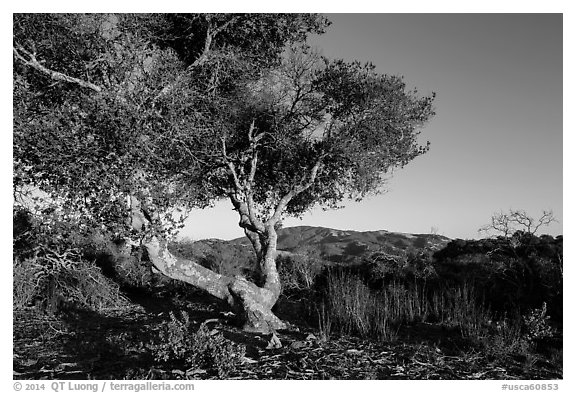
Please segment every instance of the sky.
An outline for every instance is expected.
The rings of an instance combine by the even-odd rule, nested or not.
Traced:
[[[436,93],[436,116],[422,129],[421,142],[431,141],[430,151],[394,173],[383,194],[360,202],[345,202],[345,208],[334,211],[313,210],[299,219],[286,219],[284,227],[305,225],[364,231],[379,230],[413,233],[438,233],[453,238],[479,238],[478,229],[489,222],[494,213],[511,209],[521,209],[538,218],[544,210],[552,210],[557,221],[541,232],[555,235],[562,234],[563,201],[562,54],[562,14],[326,14],[333,23],[324,35],[311,37],[310,44],[317,47],[326,57],[372,62],[380,73],[404,76],[406,83],[423,94]],[[193,212],[180,236],[192,239],[213,238],[229,239],[244,236],[237,224],[238,219],[229,202],[223,201],[211,209]]]

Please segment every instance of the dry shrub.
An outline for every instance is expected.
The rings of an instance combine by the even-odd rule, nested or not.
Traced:
[[[356,334],[363,337],[370,336],[376,337],[382,340],[391,341],[395,339],[395,334],[392,324],[397,321],[392,321],[388,308],[389,304],[380,292],[372,292],[368,286],[356,275],[346,272],[330,273],[328,278],[327,313],[324,318],[331,321],[332,325],[341,333],[348,334]]]
[[[395,339],[395,331],[400,324],[426,320],[431,312],[431,306],[426,297],[424,289],[418,286],[408,287],[398,283],[392,283],[381,290],[373,290],[358,276],[346,271],[337,273],[330,273],[328,279],[328,304],[330,315],[341,332],[347,334],[358,334],[362,336],[371,336],[390,341]]]
[[[68,305],[98,311],[125,306],[129,303],[121,294],[118,285],[103,275],[101,270],[92,262],[82,259],[78,250],[74,249],[66,249],[60,252],[56,250],[46,249],[40,249],[35,256],[21,260],[15,259],[13,265],[14,276],[13,305],[14,309],[19,309],[33,305],[39,306],[45,311],[53,313]]]
[[[13,263],[13,309],[18,310],[34,304],[34,302],[39,295],[39,290],[38,275],[41,274],[41,270],[38,265],[28,260],[21,262],[16,258],[14,258]]]
[[[345,271],[329,273],[327,299],[328,315],[340,333],[375,337],[386,340],[394,340],[395,330],[402,324],[411,324],[416,322],[433,320],[443,325],[459,328],[463,337],[483,338],[492,319],[491,314],[477,295],[473,286],[466,284],[451,288],[437,289],[431,293],[427,292],[425,287],[417,284],[406,286],[401,283],[394,282],[379,290],[372,290],[358,275]]]
[[[478,294],[474,284],[465,283],[452,287],[446,287],[436,290],[431,299],[431,315],[442,324],[446,326],[455,327],[459,328],[463,337],[476,338],[484,337],[488,332],[488,328],[493,320],[493,316],[491,312],[485,305],[485,303]]]
[[[502,356],[512,354],[526,354],[529,352],[530,346],[522,332],[521,322],[519,318],[513,319],[502,318],[502,319],[493,323],[491,334],[482,339],[482,343],[485,351],[489,354],[496,356]]]
[[[291,255],[278,255],[277,260],[278,268],[282,283],[285,290],[289,291],[308,290],[312,288],[318,275],[321,273],[323,266],[323,262],[318,258],[303,254],[293,254]]]

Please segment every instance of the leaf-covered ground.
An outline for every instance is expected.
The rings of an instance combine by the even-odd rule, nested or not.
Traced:
[[[167,297],[146,298],[132,307],[98,313],[70,310],[53,317],[41,314],[32,308],[14,312],[14,355],[13,366],[15,379],[213,379],[218,377],[212,370],[194,369],[182,370],[160,365],[145,350],[145,343],[153,338],[156,326],[168,318],[169,309],[186,308],[196,324],[211,319],[210,329],[222,332],[226,338],[245,345],[247,349],[243,361],[226,379],[418,379],[562,379],[561,352],[554,355],[493,356],[451,339],[449,333],[433,325],[422,325],[403,331],[394,343],[384,343],[352,337],[333,337],[329,340],[320,340],[318,331],[301,327],[277,333],[283,347],[274,349],[266,349],[271,336],[247,334],[233,325],[229,315],[207,301],[175,304]]]

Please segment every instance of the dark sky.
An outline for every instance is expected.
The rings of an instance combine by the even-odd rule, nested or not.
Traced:
[[[327,57],[349,60],[371,61],[381,73],[403,75],[407,84],[425,94],[437,92],[436,116],[422,131],[422,142],[431,141],[430,151],[395,173],[389,181],[386,194],[358,203],[347,203],[346,208],[336,211],[315,210],[300,220],[287,219],[285,226],[310,225],[359,230],[385,230],[415,233],[430,233],[432,226],[441,234],[451,237],[476,238],[478,228],[489,222],[492,214],[501,210],[522,209],[537,217],[543,209],[552,209],[559,222],[544,231],[553,234],[562,234],[562,14],[336,14],[327,16],[334,22],[326,34],[310,40]],[[194,212],[182,235],[197,239],[207,237],[232,238],[244,235],[236,224],[238,220],[227,202],[210,211]]]

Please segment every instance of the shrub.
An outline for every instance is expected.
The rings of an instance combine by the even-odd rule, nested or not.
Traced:
[[[530,345],[526,339],[522,334],[522,326],[521,322],[518,318],[514,319],[503,318],[492,323],[492,332],[481,340],[484,348],[487,353],[496,356],[500,356],[512,354],[524,354],[528,353]]]
[[[35,207],[34,214],[29,208],[16,204],[13,210],[14,235],[13,242],[13,308],[19,309],[33,304],[50,313],[57,312],[63,305],[71,305],[96,311],[127,305],[127,301],[121,294],[118,285],[104,275],[102,269],[94,263],[95,258],[91,257],[90,250],[94,248],[97,236],[104,237],[97,229],[78,226],[78,221],[67,216],[66,211],[45,203]]]
[[[36,276],[41,272],[40,266],[34,263],[29,259],[22,262],[17,259],[19,258],[13,258],[13,309],[16,310],[33,305],[34,301],[40,296],[41,291],[36,280]]]
[[[474,286],[466,283],[462,285],[430,289],[416,282],[409,285],[401,282],[392,282],[380,290],[371,289],[361,277],[350,272],[329,273],[326,300],[328,315],[323,318],[329,317],[337,331],[346,334],[356,334],[362,336],[372,336],[391,341],[395,336],[394,331],[402,324],[433,321],[451,327],[457,327],[464,338],[479,338],[487,335],[492,315],[478,294]]]
[[[321,302],[320,308],[315,308],[318,316],[318,327],[320,335],[320,339],[323,341],[329,341],[332,331],[332,321],[328,307],[325,302]]]
[[[32,305],[34,303],[49,313],[54,313],[67,304],[96,311],[128,305],[127,300],[121,295],[118,285],[104,276],[99,268],[93,263],[82,258],[79,250],[71,248],[60,250],[48,249],[40,247],[35,256],[21,260],[18,258],[14,258],[13,289],[13,308],[17,309]]]
[[[296,290],[311,289],[315,282],[317,277],[321,272],[323,267],[323,263],[320,259],[307,255],[294,254],[290,255],[282,255],[278,256],[277,261],[279,274],[285,290],[291,291]]]
[[[492,314],[479,295],[474,285],[466,282],[463,284],[452,287],[445,287],[441,290],[437,291],[437,295],[432,297],[432,304],[433,314],[439,321],[445,325],[457,327],[459,328],[463,337],[472,338],[480,338],[486,335],[487,331],[492,319]]]
[[[99,266],[104,274],[119,284],[124,289],[149,289],[155,286],[158,281],[162,281],[159,276],[152,273],[151,265],[145,258],[145,253],[137,247],[120,247],[120,243],[113,242],[106,239],[92,239],[94,240],[84,247],[84,255],[88,258],[94,260],[97,266]]]
[[[547,307],[545,302],[542,307],[534,309],[524,315],[517,314],[515,318],[502,318],[492,324],[492,332],[484,341],[484,346],[489,353],[496,355],[519,354],[529,356],[531,351],[536,350],[538,341],[547,339],[553,337],[553,330],[549,324],[550,317],[547,314]]]
[[[363,274],[372,288],[380,288],[390,283],[399,281],[406,282],[410,282],[419,281],[423,283],[433,279],[437,278],[431,251],[426,249],[414,251],[406,252],[399,255],[380,251],[372,253],[363,260]]]
[[[563,239],[561,235],[556,238],[545,235],[538,237],[527,233],[517,232],[511,238],[503,237],[466,241],[458,239],[451,242],[443,249],[434,254],[436,269],[442,281],[462,282],[473,277],[475,282],[486,289],[487,301],[493,310],[505,313],[520,311],[526,312],[546,302],[552,319],[559,322],[562,317],[562,288],[563,272],[562,261]]]
[[[334,326],[341,334],[356,334],[363,337],[370,336],[383,340],[390,341],[395,340],[395,333],[392,325],[398,321],[392,320],[394,313],[390,310],[393,300],[378,292],[373,292],[361,278],[349,272],[341,272],[337,273],[329,273],[327,293],[327,312],[323,312],[322,318],[326,321],[330,321],[330,327]]]
[[[174,313],[170,311],[170,320],[164,322],[160,325],[157,340],[150,343],[148,347],[156,361],[162,363],[169,363],[175,366],[190,369],[206,369],[215,371],[220,378],[226,378],[240,364],[245,353],[245,347],[226,340],[220,332],[209,331],[204,323],[195,332],[187,312],[183,311],[180,319],[176,317]]]
[[[535,310],[530,311],[527,315],[523,316],[523,320],[526,332],[526,338],[531,342],[541,339],[549,338],[553,336],[553,330],[549,323],[550,318],[547,314],[547,306],[545,301],[541,308],[533,309]]]

